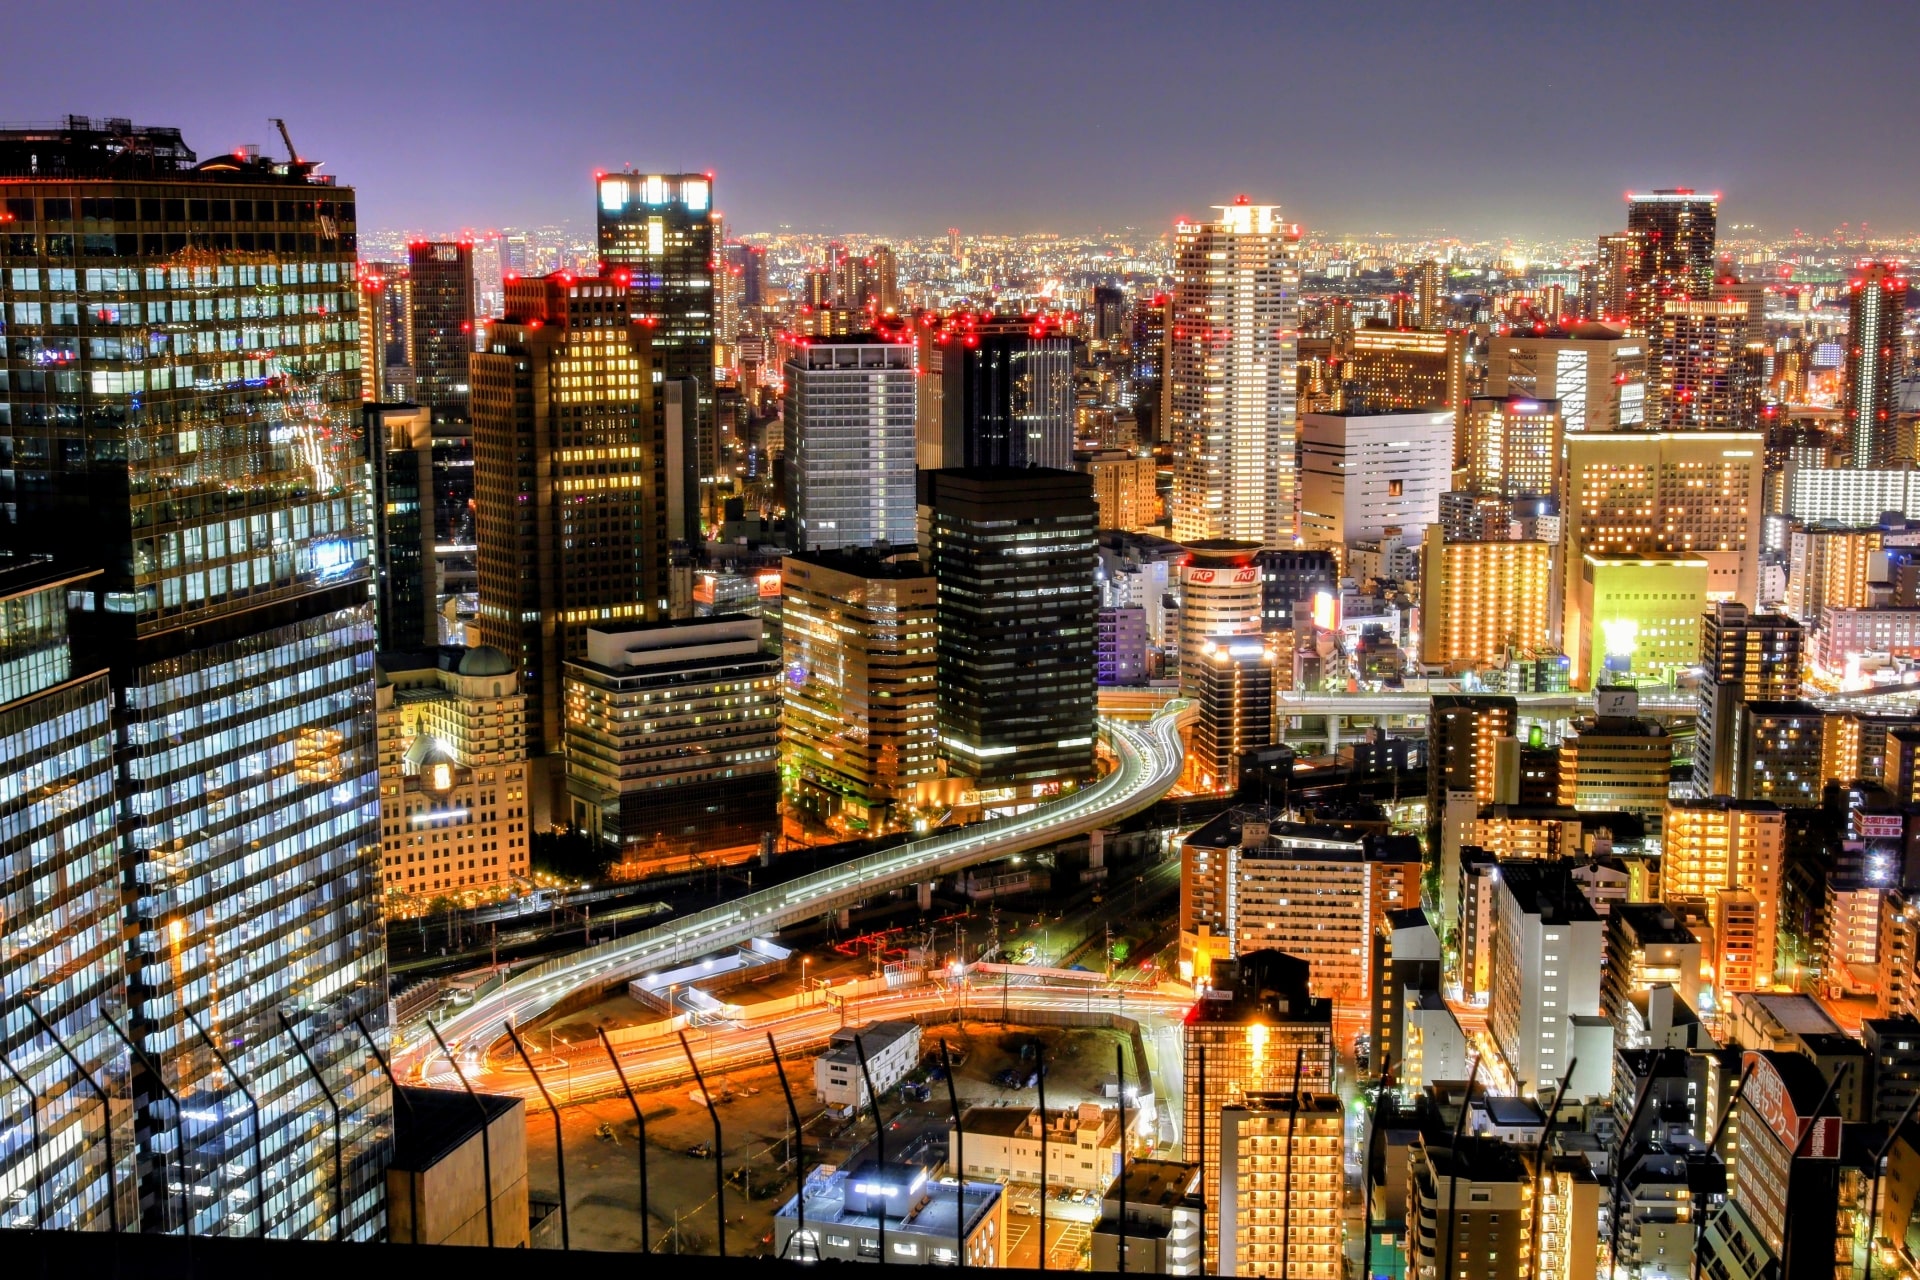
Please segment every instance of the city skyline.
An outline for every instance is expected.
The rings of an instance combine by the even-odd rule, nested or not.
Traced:
[[[1843,222],[1892,236],[1919,232],[1920,174],[1887,165],[1873,129],[1844,127],[1874,111],[1873,87],[1899,77],[1898,54],[1920,35],[1915,14],[1854,7],[1802,26],[1783,5],[1753,5],[1730,17],[1628,7],[1602,16],[1531,9],[1501,32],[1500,62],[1527,70],[1508,108],[1493,94],[1448,113],[1447,67],[1465,77],[1487,57],[1486,30],[1396,3],[1364,30],[1308,30],[1310,14],[1266,7],[1208,11],[1165,31],[1143,16],[1064,5],[1002,23],[992,7],[959,28],[911,11],[859,6],[775,38],[775,10],[752,4],[693,14],[576,6],[554,26],[562,89],[531,103],[494,85],[522,83],[527,45],[507,9],[422,5],[400,13],[348,2],[322,23],[295,15],[279,22],[272,43],[339,66],[334,76],[179,77],[186,56],[242,63],[260,56],[259,34],[244,23],[114,12],[122,37],[152,53],[77,97],[63,69],[79,64],[96,22],[25,18],[21,39],[40,51],[0,86],[0,120],[101,113],[179,127],[203,155],[251,143],[282,152],[271,118],[285,118],[301,154],[356,180],[367,228],[534,225],[585,218],[596,169],[716,173],[716,201],[732,226],[935,234],[949,224],[984,234],[1159,227],[1246,190],[1312,230],[1554,238],[1604,232],[1624,190],[1683,185],[1726,193],[1729,238],[1750,224],[1765,236],[1824,235]],[[1792,48],[1794,80],[1772,93],[1755,73]],[[405,51],[409,74],[388,75],[377,50]],[[1574,56],[1610,42],[1624,51],[1614,60]],[[1621,37],[1657,21],[1659,38],[1620,44]],[[1817,112],[1790,85],[1820,86]],[[829,126],[812,139],[796,122],[811,116]],[[666,61],[634,53],[649,46],[676,50]],[[1057,125],[1053,138],[1033,134],[1036,120]]]

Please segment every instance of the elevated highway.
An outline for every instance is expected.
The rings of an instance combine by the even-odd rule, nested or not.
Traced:
[[[515,977],[437,1026],[449,1044],[482,1051],[503,1033],[505,1023],[524,1024],[585,989],[609,990],[654,969],[681,964],[891,891],[932,880],[976,864],[1085,833],[1122,819],[1158,801],[1180,776],[1184,754],[1179,731],[1195,712],[1191,703],[1176,700],[1142,724],[1106,719],[1100,729],[1116,766],[1095,783],[1023,813],[937,834],[743,895],[733,901],[685,915],[644,931],[551,959]],[[395,1030],[394,1068],[413,1073],[425,1062],[434,1043],[426,1034],[403,1035]]]

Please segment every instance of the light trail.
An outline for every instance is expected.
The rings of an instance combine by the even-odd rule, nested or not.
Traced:
[[[1127,816],[1159,800],[1178,778],[1184,755],[1179,729],[1193,714],[1193,703],[1173,701],[1143,725],[1105,720],[1100,727],[1116,759],[1116,767],[1092,785],[1023,813],[924,838],[746,894],[731,902],[687,914],[651,929],[547,960],[521,974],[437,1026],[452,1047],[482,1059],[507,1022],[522,1026],[583,989],[606,990],[653,970],[680,964],[887,892],[937,878],[972,865],[1082,834]],[[407,1074],[418,1073],[433,1044],[431,1037],[395,1029],[393,1068]]]

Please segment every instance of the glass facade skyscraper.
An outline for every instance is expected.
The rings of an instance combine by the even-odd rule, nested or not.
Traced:
[[[801,551],[910,547],[916,543],[916,351],[912,345],[870,335],[803,342],[785,363],[788,468],[795,541]]]
[[[158,1162],[185,1136],[191,1230],[219,1234],[372,1238],[382,1232],[391,1096],[352,1020],[382,1034],[386,1013],[385,946],[377,905],[379,833],[373,733],[369,518],[361,431],[354,194],[302,163],[228,154],[198,164],[176,131],[73,118],[57,128],[0,131],[0,309],[6,321],[0,484],[6,541],[16,552],[49,554],[60,570],[101,572],[75,593],[80,638],[111,672],[119,886],[129,1029],[163,1077],[133,1081],[143,1204],[149,1222],[170,1223],[169,1178]],[[301,1065],[304,1045],[342,1108],[343,1176],[335,1187],[333,1137],[323,1090]],[[184,1136],[166,1094],[187,1103]]]

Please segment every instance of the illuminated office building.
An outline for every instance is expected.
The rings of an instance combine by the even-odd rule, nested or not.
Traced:
[[[477,316],[471,241],[451,242],[416,242],[408,245],[409,348],[418,401],[432,411],[436,425],[466,422],[469,413],[470,364],[475,342],[474,328]]]
[[[1497,764],[1502,739],[1513,739],[1519,728],[1517,704],[1512,696],[1443,694],[1433,696],[1429,718],[1427,806],[1429,847],[1440,850],[1442,909],[1450,916],[1459,911],[1460,850],[1466,831],[1484,806],[1517,798],[1517,791]]]
[[[1260,549],[1254,544],[1213,540],[1189,544],[1189,556],[1177,570],[1180,584],[1179,657],[1182,689],[1196,689],[1203,647],[1224,637],[1258,636],[1263,629],[1264,586],[1256,558]]]
[[[1545,541],[1449,541],[1437,523],[1427,529],[1423,561],[1421,643],[1421,661],[1459,672],[1487,666],[1514,651],[1557,649],[1559,641],[1554,595],[1558,546]]]
[[[1467,490],[1513,497],[1557,497],[1560,492],[1560,475],[1564,429],[1558,402],[1520,397],[1472,397],[1467,408]]]
[[[437,897],[496,896],[528,876],[528,768],[526,748],[527,705],[511,663],[498,649],[485,646],[380,654],[375,679],[384,887],[390,907],[407,902],[422,910]]]
[[[1647,341],[1605,324],[1589,322],[1564,330],[1532,334],[1522,331],[1490,338],[1486,394],[1493,397],[1519,396],[1558,402],[1565,433],[1606,432],[1638,428],[1646,424]]]
[[[1798,700],[1802,688],[1804,629],[1793,619],[1774,614],[1756,614],[1738,603],[1717,603],[1705,614],[1702,625],[1700,698],[1693,763],[1695,796],[1703,797],[1733,795],[1736,782],[1736,712],[1741,703]]]
[[[1747,349],[1754,328],[1746,301],[1704,300],[1666,301],[1653,321],[1649,335],[1648,394],[1654,405],[1654,423],[1664,430],[1722,432],[1755,430],[1758,426],[1756,389]]]
[[[1903,328],[1909,299],[1909,280],[1895,264],[1869,261],[1850,284],[1845,372],[1842,395],[1843,420],[1852,468],[1861,469],[1892,466],[1897,454],[1893,419],[1899,411],[1899,391],[1907,366]]]
[[[755,844],[778,828],[779,795],[780,655],[766,648],[759,618],[725,616],[660,622],[634,628],[588,630],[585,657],[566,664],[566,779],[573,826],[630,857],[710,852]]]
[[[1466,330],[1428,330],[1360,327],[1346,337],[1340,374],[1344,405],[1349,412],[1385,413],[1443,409],[1464,410],[1467,396],[1467,363],[1470,336]]]
[[[1211,223],[1178,223],[1175,233],[1174,281],[1168,318],[1165,401],[1174,461],[1174,487],[1170,514],[1176,540],[1235,539],[1272,547],[1291,546],[1295,534],[1296,482],[1296,378],[1300,228],[1280,221],[1278,206],[1245,203],[1217,207],[1220,217]]]
[[[1680,188],[1628,195],[1627,233],[1633,238],[1632,247],[1637,251],[1628,264],[1629,312],[1639,333],[1650,334],[1658,325],[1664,304],[1709,298],[1715,277],[1718,195],[1702,195],[1690,189]]]
[[[1568,569],[1565,632],[1571,664],[1570,683],[1583,689],[1615,680],[1645,678],[1672,686],[1679,673],[1698,664],[1701,618],[1709,603],[1710,567],[1703,557],[1588,553]]]
[[[131,1095],[130,1053],[105,1019],[127,1029],[128,1016],[115,807],[111,682],[107,671],[75,659],[69,633],[69,592],[89,593],[98,585],[95,574],[56,571],[49,557],[6,555],[0,557],[0,744],[17,769],[0,800],[0,819],[6,833],[0,858],[0,899],[9,905],[0,928],[0,988],[30,1004],[53,1025],[87,1070],[116,1096],[110,1111],[73,1072],[59,1049],[19,1008],[0,1028],[0,1052],[34,1091],[25,1095],[10,1076],[0,1081],[0,1183],[10,1188],[7,1223],[63,1230],[104,1230],[115,1212],[123,1223],[149,1220],[157,1229],[178,1229],[180,1211],[159,1151],[150,1154],[136,1195],[135,1131],[124,1108]],[[203,1171],[207,1125],[189,1131],[195,1171]],[[171,1108],[162,1108],[167,1140],[175,1138]]]
[[[1758,587],[1764,472],[1764,443],[1760,433],[1686,432],[1585,433],[1566,436],[1566,541],[1569,566],[1588,553],[1647,556],[1696,555],[1708,561],[1711,598],[1754,604]]]
[[[1344,1164],[1344,1111],[1337,1096],[1302,1093],[1252,1093],[1220,1114],[1219,1274],[1226,1276],[1270,1276],[1301,1280],[1339,1280],[1343,1276]]]
[[[1091,778],[1094,769],[1095,657],[1098,606],[1096,516],[1089,478],[1079,473],[1036,468],[947,469],[923,475],[928,534],[921,559],[936,574],[938,597],[937,637],[941,750],[953,774],[966,778],[983,799],[1015,801],[1051,793],[1063,783]]]
[[[712,174],[644,174],[627,171],[600,175],[597,181],[597,220],[599,261],[603,274],[624,275],[630,291],[627,301],[634,316],[648,323],[655,366],[668,382],[692,379],[699,389],[687,439],[693,443],[690,457],[704,491],[716,483],[719,460],[714,397],[718,311],[716,272],[721,241],[716,237]]]
[[[1811,628],[1818,628],[1831,610],[1856,610],[1888,602],[1891,586],[1887,550],[1887,531],[1879,527],[1846,527],[1823,521],[1792,530],[1789,537],[1786,612]]]
[[[177,131],[71,117],[56,127],[0,130],[6,234],[0,237],[0,303],[7,317],[6,392],[13,442],[6,542],[15,552],[50,554],[61,571],[104,570],[72,589],[110,667],[115,707],[117,834],[129,1030],[201,1120],[188,1125],[192,1228],[202,1233],[372,1239],[382,1234],[392,1095],[352,1021],[385,1032],[388,975],[378,918],[379,828],[371,675],[374,635],[366,462],[357,449],[361,402],[355,194],[303,161],[271,162],[242,153],[196,163]],[[142,1094],[133,1114],[154,1214],[175,1174],[158,1166],[176,1127],[163,1094]],[[340,1105],[344,1176],[335,1195],[332,1116],[293,1039],[317,1062]],[[216,1039],[259,1105],[257,1114],[206,1050],[195,1023]],[[55,1067],[40,1078],[63,1095],[87,1088]],[[95,820],[81,787],[74,812]],[[86,697],[84,681],[56,696]],[[88,880],[69,887],[83,906]]]
[[[942,365],[943,460],[948,467],[1038,467],[1071,469],[1074,435],[1073,340],[1044,315],[1020,319],[997,319],[951,328],[936,341],[944,347]]]
[[[1307,962],[1270,949],[1219,964],[1184,1021],[1184,1124],[1188,1156],[1202,1166],[1201,1192],[1205,1205],[1205,1271],[1217,1275],[1222,1205],[1220,1124],[1226,1108],[1244,1106],[1252,1094],[1331,1093],[1333,1079],[1332,1004],[1309,994]]]
[[[1222,638],[1201,643],[1189,694],[1199,706],[1189,753],[1189,764],[1195,772],[1195,784],[1205,790],[1230,791],[1239,785],[1239,759],[1243,752],[1271,745],[1274,739],[1274,699],[1282,654],[1257,635],[1238,640]]]
[[[1446,271],[1441,263],[1433,259],[1426,259],[1419,262],[1414,270],[1413,290],[1415,305],[1414,322],[1417,327],[1429,328],[1439,324],[1444,317],[1446,302]]]
[[[424,406],[370,403],[365,407],[363,422],[371,471],[377,637],[381,651],[410,650],[438,643],[439,619],[436,609],[438,578],[435,550],[432,412]]]
[[[824,821],[876,832],[904,826],[915,806],[925,800],[936,775],[939,740],[936,671],[936,583],[932,573],[913,560],[887,561],[870,552],[811,552],[787,557],[782,570],[784,706],[781,724],[783,767],[790,803]]]
[[[451,242],[417,242],[409,246],[406,295],[411,398],[431,410],[433,425],[434,536],[438,544],[471,548],[475,542],[474,446],[471,431],[471,370],[478,312],[470,241]]]
[[[528,750],[536,756],[559,752],[563,733],[563,663],[585,657],[587,630],[664,618],[668,608],[664,448],[656,407],[648,327],[635,319],[627,288],[617,277],[550,276],[506,283],[506,314],[489,327],[488,350],[474,356],[474,416],[479,524],[479,634],[514,660],[529,703]]]
[[[1656,721],[1637,718],[1637,697],[1632,690],[1600,688],[1597,695],[1601,713],[1591,720],[1576,721],[1560,747],[1557,803],[1585,811],[1606,813],[1625,812],[1640,816],[1651,834],[1658,834],[1666,810],[1673,759],[1673,737]]]
[[[907,550],[916,544],[915,347],[872,335],[802,342],[785,363],[787,452],[793,537],[802,551],[888,547]]]

